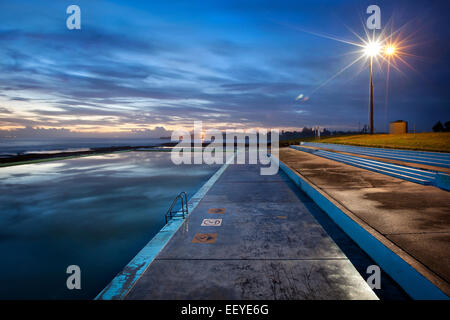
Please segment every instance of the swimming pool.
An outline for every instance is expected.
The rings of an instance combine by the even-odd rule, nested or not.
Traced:
[[[169,152],[127,152],[0,168],[0,251],[2,255],[0,266],[0,299],[90,299],[95,297],[112,279],[164,225],[164,215],[173,198],[181,191],[186,191],[190,197],[216,172],[220,165],[174,165],[171,161]],[[66,286],[66,268],[70,265],[78,265],[81,269],[81,290],[68,290]]]

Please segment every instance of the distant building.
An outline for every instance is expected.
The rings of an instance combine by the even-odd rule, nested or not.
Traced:
[[[401,120],[397,120],[397,121],[390,122],[389,129],[389,133],[392,134],[403,134],[408,133],[408,123],[405,121]]]

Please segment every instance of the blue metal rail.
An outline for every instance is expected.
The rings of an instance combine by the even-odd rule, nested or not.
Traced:
[[[363,147],[344,145],[320,143],[302,142],[303,146],[322,148],[351,153],[370,156],[389,159],[414,163],[424,164],[432,166],[450,168],[450,154],[448,153],[431,152],[406,150],[390,149],[381,148]]]
[[[354,156],[346,155],[328,151],[316,149],[307,148],[300,146],[291,146],[291,148],[301,151],[303,151],[332,160],[340,162],[364,169],[388,175],[405,180],[406,180],[424,185],[434,184],[437,173],[432,171],[428,171],[399,165],[396,165],[379,161],[371,160]]]

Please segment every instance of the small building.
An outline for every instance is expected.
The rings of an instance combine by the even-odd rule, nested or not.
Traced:
[[[401,120],[397,120],[397,121],[390,122],[389,129],[389,133],[392,134],[404,134],[408,133],[408,123],[405,121]]]

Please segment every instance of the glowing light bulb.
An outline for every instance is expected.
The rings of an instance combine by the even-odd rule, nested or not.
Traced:
[[[379,54],[381,50],[381,46],[379,42],[375,41],[373,42],[371,42],[367,43],[364,49],[364,53],[368,56],[373,57]]]
[[[388,45],[385,49],[385,54],[388,55],[392,55],[394,54],[396,50],[394,46]]]

